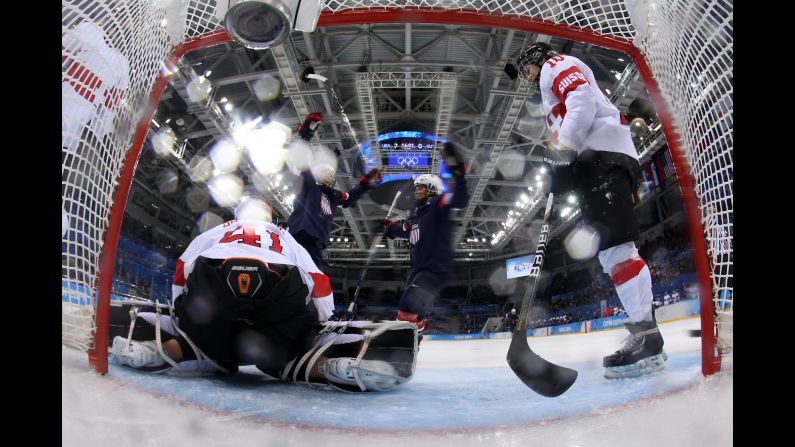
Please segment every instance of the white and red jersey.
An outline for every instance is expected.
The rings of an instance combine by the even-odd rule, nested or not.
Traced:
[[[254,258],[266,263],[296,266],[309,290],[309,294],[306,298],[307,303],[312,299],[318,311],[319,321],[325,321],[330,317],[334,308],[333,296],[329,278],[319,270],[305,249],[286,231],[271,223],[260,221],[240,221],[232,220],[217,226],[197,236],[178,259],[172,287],[172,302],[182,293],[188,277],[193,269],[197,258],[201,256],[212,259],[245,258]]]
[[[632,141],[628,123],[618,110],[601,92],[590,68],[577,58],[565,55],[559,55],[551,58],[544,63],[541,69],[539,82],[546,119],[553,146],[557,149],[565,146],[575,150],[579,154],[588,149],[624,153],[638,160],[637,151]]]
[[[76,149],[82,126],[91,121],[91,129],[100,139],[112,131],[113,119],[120,107],[123,95],[128,86],[129,78],[129,62],[121,53],[107,44],[103,30],[95,24],[85,21],[64,33],[62,37],[62,135],[64,148]]]

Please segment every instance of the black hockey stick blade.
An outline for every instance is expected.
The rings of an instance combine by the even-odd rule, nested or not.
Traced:
[[[539,394],[546,397],[556,397],[562,394],[570,388],[578,377],[578,371],[554,364],[537,355],[529,346],[526,338],[514,332],[507,356],[508,364],[520,380],[527,386]]]
[[[576,380],[578,375],[577,371],[551,363],[538,355],[530,348],[527,339],[527,321],[535,296],[548,242],[550,229],[548,223],[551,215],[554,195],[550,193],[547,198],[546,207],[538,239],[538,243],[531,268],[520,311],[519,323],[513,331],[512,338],[507,355],[508,364],[520,380],[532,390],[545,397],[556,397],[562,394],[570,388]]]

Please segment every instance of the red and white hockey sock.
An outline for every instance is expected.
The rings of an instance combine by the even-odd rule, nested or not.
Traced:
[[[397,316],[397,321],[406,321],[417,324],[418,329],[418,333],[420,333],[424,330],[427,319],[424,319],[418,322],[418,314],[408,312],[399,310]]]
[[[605,273],[608,273],[611,277],[620,300],[631,322],[652,321],[652,308],[651,304],[653,299],[651,275],[648,267],[640,257],[633,241],[603,250],[599,254],[599,259]]]

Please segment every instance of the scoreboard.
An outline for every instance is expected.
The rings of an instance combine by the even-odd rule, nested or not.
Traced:
[[[443,144],[446,140],[427,133],[416,131],[398,131],[379,135],[376,139],[362,143],[361,147],[369,166],[378,165],[378,161],[373,153],[376,148],[381,157],[381,165],[399,169],[418,169],[427,170],[430,166],[436,142]]]

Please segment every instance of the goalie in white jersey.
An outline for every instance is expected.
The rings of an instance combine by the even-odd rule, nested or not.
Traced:
[[[140,325],[134,341],[131,329],[128,337],[114,337],[111,356],[117,363],[150,371],[169,371],[175,374],[214,372],[233,373],[242,365],[254,365],[266,374],[288,381],[331,386],[352,391],[387,390],[412,378],[416,357],[416,326],[396,322],[375,323],[363,322],[343,322],[325,323],[335,307],[328,277],[320,272],[305,249],[298,244],[288,232],[271,223],[271,209],[263,199],[253,198],[242,202],[236,210],[236,218],[203,233],[192,241],[177,262],[173,286],[172,316],[140,313],[131,325]]]
[[[626,327],[631,334],[621,349],[604,359],[605,378],[632,377],[662,369],[667,356],[663,350],[663,341],[652,310],[652,284],[649,268],[641,258],[634,243],[639,234],[631,197],[640,175],[637,151],[634,146],[627,121],[618,110],[601,92],[590,68],[577,58],[557,53],[546,43],[535,43],[523,51],[518,60],[518,69],[523,79],[536,89],[540,90],[553,150],[544,155],[552,171],[551,191],[557,195],[574,191],[580,199],[582,216],[599,238],[598,257],[604,272],[611,276],[618,295],[629,317]]]

